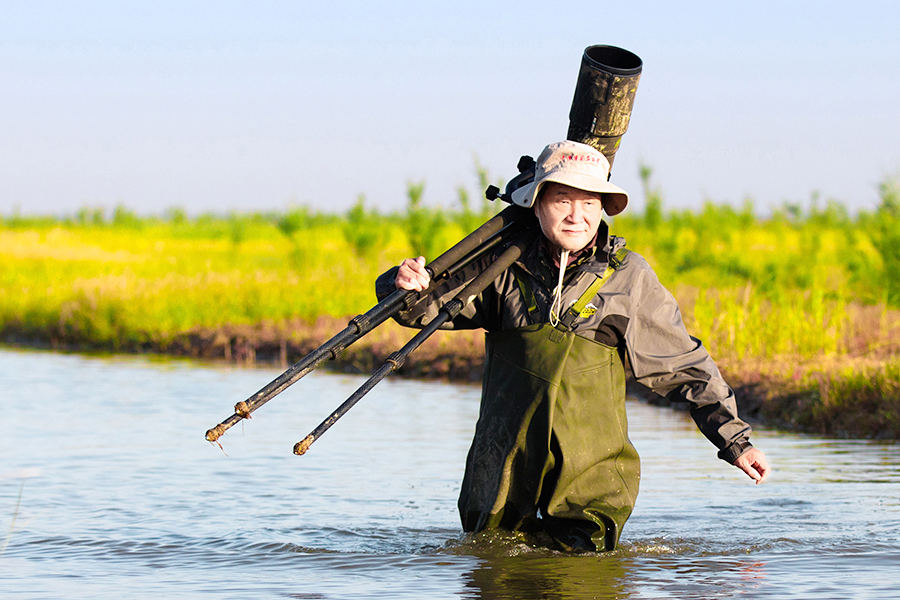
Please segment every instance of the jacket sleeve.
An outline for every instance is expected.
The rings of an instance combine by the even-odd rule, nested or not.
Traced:
[[[700,430],[719,450],[718,457],[731,463],[752,446],[749,441],[750,427],[738,417],[734,393],[721,376],[717,367],[700,341],[687,333],[676,300],[661,284],[652,270],[643,259],[632,254],[629,267],[634,270],[632,292],[633,310],[625,334],[626,345],[635,379],[655,392],[674,401],[685,401],[691,403],[691,415]]]

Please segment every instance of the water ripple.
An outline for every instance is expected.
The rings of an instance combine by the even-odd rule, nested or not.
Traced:
[[[568,600],[587,598],[800,598],[891,597],[900,586],[900,445],[823,439],[762,431],[755,438],[775,466],[768,483],[757,487],[719,459],[685,414],[628,402],[633,438],[643,460],[642,492],[615,553],[565,554],[514,533],[461,534],[455,502],[478,409],[478,388],[385,380],[301,460],[289,453],[294,442],[358,387],[362,379],[314,373],[227,437],[227,458],[201,436],[230,405],[270,381],[278,372],[157,364],[136,358],[115,360],[0,350],[0,369],[7,396],[34,399],[13,405],[5,414],[0,437],[0,531],[8,532],[0,559],[0,595],[4,598],[251,598],[436,600],[466,598]],[[72,406],[95,406],[91,413],[72,411]],[[153,430],[136,442],[133,431],[147,431]],[[390,439],[371,432],[392,431]]]

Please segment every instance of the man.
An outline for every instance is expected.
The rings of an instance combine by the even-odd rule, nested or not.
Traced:
[[[750,427],[738,418],[734,396],[701,343],[687,334],[674,298],[661,285],[645,259],[624,249],[624,239],[609,236],[601,211],[613,217],[627,206],[628,194],[608,181],[609,163],[601,153],[588,145],[567,141],[548,145],[538,158],[534,182],[513,192],[514,203],[532,208],[541,230],[518,261],[478,296],[453,320],[452,327],[486,329],[486,360],[480,413],[458,504],[465,531],[497,528],[547,534],[562,549],[613,550],[635,503],[640,476],[639,458],[627,435],[625,408],[625,357],[637,381],[673,400],[688,401],[697,426],[719,450],[718,456],[762,484],[770,470],[763,453],[749,443]],[[493,257],[484,258],[440,286],[430,297],[397,318],[404,325],[421,326]],[[430,284],[423,257],[408,259],[377,279],[378,296],[382,298],[397,288],[420,291]]]

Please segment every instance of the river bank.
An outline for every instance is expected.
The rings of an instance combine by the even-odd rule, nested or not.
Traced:
[[[844,355],[811,359],[788,355],[771,360],[725,358],[717,361],[724,377],[734,389],[742,419],[773,428],[835,437],[867,439],[900,439],[900,365],[894,344],[883,344],[880,351],[871,352],[871,343],[866,344],[870,351],[860,356]],[[247,367],[276,365],[285,369],[347,327],[348,319],[321,316],[310,322],[304,319],[196,329],[161,342],[155,341],[92,344],[51,333],[40,335],[7,327],[2,333],[2,342],[11,346],[35,347],[70,352],[114,352],[134,354],[156,354],[229,363]],[[483,373],[483,331],[439,331],[414,352],[394,375],[400,377],[478,383]],[[326,370],[367,375],[382,365],[386,357],[403,346],[414,334],[389,320],[322,366]],[[630,380],[628,393],[650,403],[685,410],[688,406],[671,403]]]
[[[120,206],[111,214],[86,210],[71,218],[0,217],[0,343],[64,350],[173,355],[241,364],[290,365],[346,327],[347,317],[373,306],[372,281],[407,256],[435,256],[487,217],[470,211],[423,210],[412,199],[406,214],[382,215],[359,204],[346,215],[317,214],[300,207],[281,213],[188,216],[177,209],[162,217],[139,217]],[[659,199],[643,213],[614,217],[611,232],[629,239],[629,248],[645,257],[678,302],[687,331],[701,339],[736,392],[744,416],[782,428],[834,436],[900,439],[900,188],[888,180],[881,187],[882,203],[876,212],[849,215],[838,203],[807,211],[780,210],[761,218],[747,204],[740,212],[727,205],[705,204],[702,211],[662,211]],[[441,332],[416,351],[401,369],[400,376],[474,382],[481,379],[483,340],[481,332]],[[389,322],[341,354],[330,369],[369,374],[413,335]]]

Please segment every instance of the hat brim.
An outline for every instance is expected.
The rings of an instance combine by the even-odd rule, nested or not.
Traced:
[[[609,216],[614,216],[622,212],[627,206],[629,199],[627,192],[615,185],[607,181],[598,181],[593,177],[587,177],[576,174],[552,173],[539,182],[532,182],[512,192],[512,200],[513,204],[527,208],[532,207],[542,185],[547,182],[555,182],[588,191],[598,192],[602,194],[603,208]]]

